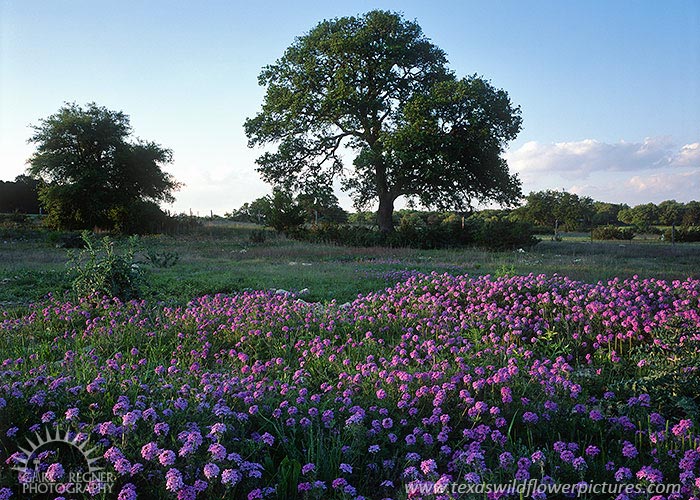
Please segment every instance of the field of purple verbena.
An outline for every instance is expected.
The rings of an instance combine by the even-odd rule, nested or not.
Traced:
[[[6,313],[0,325],[0,498],[21,498],[20,481],[31,481],[31,470],[20,476],[10,468],[25,459],[18,450],[38,431],[56,427],[99,449],[103,466],[118,477],[112,495],[97,494],[95,498],[373,498],[407,498],[406,485],[416,481],[436,481],[436,493],[423,498],[458,498],[439,486],[452,482],[499,483],[532,479],[557,483],[682,483],[681,493],[653,498],[696,498],[700,485],[700,440],[698,412],[700,397],[700,281],[626,280],[586,285],[560,276],[471,277],[436,275],[415,276],[382,292],[361,297],[349,304],[310,304],[290,295],[262,292],[200,297],[182,308],[105,299],[71,303],[52,299],[20,318]],[[66,468],[53,465],[62,459],[52,451],[40,454],[39,470],[61,483]]]

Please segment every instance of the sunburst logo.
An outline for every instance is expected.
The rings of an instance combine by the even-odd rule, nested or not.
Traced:
[[[74,494],[87,493],[91,495],[102,492],[111,492],[115,477],[113,473],[105,472],[99,462],[102,457],[95,447],[90,447],[88,439],[80,439],[80,435],[66,431],[62,434],[60,429],[55,429],[54,435],[47,427],[43,436],[39,432],[35,432],[35,440],[27,438],[27,447],[19,447],[20,454],[15,455],[15,463],[11,469],[17,472],[24,493],[44,493]],[[43,452],[52,452],[52,448],[72,449],[74,458],[83,463],[76,467],[77,470],[65,471],[62,465],[57,464],[47,467],[41,464]]]

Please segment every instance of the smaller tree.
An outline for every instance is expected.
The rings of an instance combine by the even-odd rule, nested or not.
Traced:
[[[305,221],[309,223],[314,224],[321,222],[332,223],[342,223],[347,221],[347,214],[340,206],[337,198],[330,186],[317,186],[312,189],[307,189],[297,195],[296,200],[299,205],[305,213]]]
[[[266,225],[270,226],[279,232],[286,233],[300,226],[304,223],[304,211],[289,192],[279,189],[274,189],[272,194],[264,198],[260,204],[263,211]]]
[[[613,225],[619,224],[618,215],[621,210],[625,209],[629,209],[629,206],[622,204],[617,204],[595,201],[593,204],[594,213],[592,222],[594,226]]]
[[[36,153],[29,159],[29,174],[42,181],[38,196],[48,212],[48,225],[63,229],[91,229],[95,226],[129,232],[139,232],[154,212],[159,213],[158,203],[174,201],[172,194],[181,185],[161,169],[172,160],[172,152],[153,142],[130,140],[131,128],[128,116],[121,112],[111,111],[92,103],[83,108],[74,103],[64,105],[58,112],[39,122],[29,142],[37,145]]]
[[[685,205],[674,200],[667,200],[662,202],[658,206],[658,214],[659,222],[664,225],[678,225],[682,223],[685,210]]]
[[[700,202],[696,201],[691,201],[686,203],[684,208],[684,212],[682,220],[682,226],[695,226],[700,225]]]
[[[269,197],[261,197],[251,202],[248,210],[251,222],[258,224],[266,224],[266,218],[270,209]]]
[[[657,224],[659,220],[659,214],[658,207],[652,203],[642,204],[633,207],[633,208],[620,211],[618,216],[620,221],[633,226],[640,232],[649,231],[652,225]]]
[[[239,208],[231,211],[224,214],[227,219],[238,222],[253,222],[250,218],[250,203],[245,203]]]
[[[562,191],[547,190],[547,191],[532,192],[527,196],[525,205],[515,211],[515,218],[536,225],[554,228],[555,226],[564,227],[570,231],[583,229],[588,226],[593,218],[594,212],[593,200],[588,197],[579,197],[578,195]]]

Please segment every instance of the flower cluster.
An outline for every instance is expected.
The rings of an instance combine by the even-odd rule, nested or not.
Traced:
[[[103,465],[119,479],[119,498],[276,498],[295,495],[304,498],[402,498],[412,481],[489,483],[525,481],[580,483],[681,483],[683,490],[667,498],[694,498],[700,481],[700,440],[697,420],[682,390],[692,391],[700,364],[700,282],[629,279],[589,285],[558,276],[472,277],[412,274],[405,282],[346,304],[309,304],[290,295],[263,291],[200,297],[183,308],[107,299],[66,302],[52,298],[20,317],[5,313],[0,324],[4,360],[0,360],[0,431],[5,445],[0,448],[1,463],[12,467],[27,458],[15,452],[44,427],[67,430],[101,449]],[[43,452],[32,458],[46,478],[59,483],[68,476],[69,464],[61,463],[56,453]],[[19,483],[8,474],[0,476],[0,496],[8,499]],[[662,385],[681,380],[675,393]],[[670,375],[661,380],[653,375],[666,368]]]

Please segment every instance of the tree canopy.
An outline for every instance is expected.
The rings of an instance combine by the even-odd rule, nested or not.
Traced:
[[[576,194],[563,191],[547,190],[529,193],[526,198],[526,204],[515,210],[516,219],[536,225],[553,228],[557,226],[572,231],[589,227],[596,213],[594,202],[590,197],[580,197]]]
[[[97,227],[129,231],[138,230],[144,216],[159,211],[157,203],[173,201],[173,193],[180,185],[161,168],[172,161],[172,151],[152,142],[138,140],[132,141],[129,117],[122,112],[112,111],[92,103],[84,108],[74,103],[67,103],[56,113],[42,120],[34,128],[34,134],[28,142],[36,144],[36,151],[29,161],[29,174],[43,181],[39,191],[40,200],[48,212],[49,224],[58,228],[76,229]]]
[[[634,226],[638,231],[643,232],[648,231],[651,226],[659,221],[659,207],[652,203],[638,205],[631,208],[624,209],[619,212],[618,217],[621,222]]]
[[[262,110],[244,124],[250,147],[276,144],[276,149],[265,153],[257,159],[258,170],[264,180],[274,185],[298,191],[310,184],[330,185],[334,179],[340,178],[344,189],[350,191],[357,208],[379,201],[378,221],[381,231],[392,231],[393,202],[401,196],[416,200],[427,207],[465,209],[475,202],[494,201],[506,204],[516,202],[520,196],[520,181],[510,173],[502,154],[507,143],[515,138],[521,127],[520,109],[512,105],[506,92],[495,88],[487,81],[475,75],[459,79],[448,69],[446,54],[424,36],[419,25],[391,12],[375,10],[358,17],[346,17],[322,21],[307,34],[298,37],[279,60],[263,69],[258,82],[267,89]],[[341,157],[347,151],[355,155],[352,166],[346,165]]]

